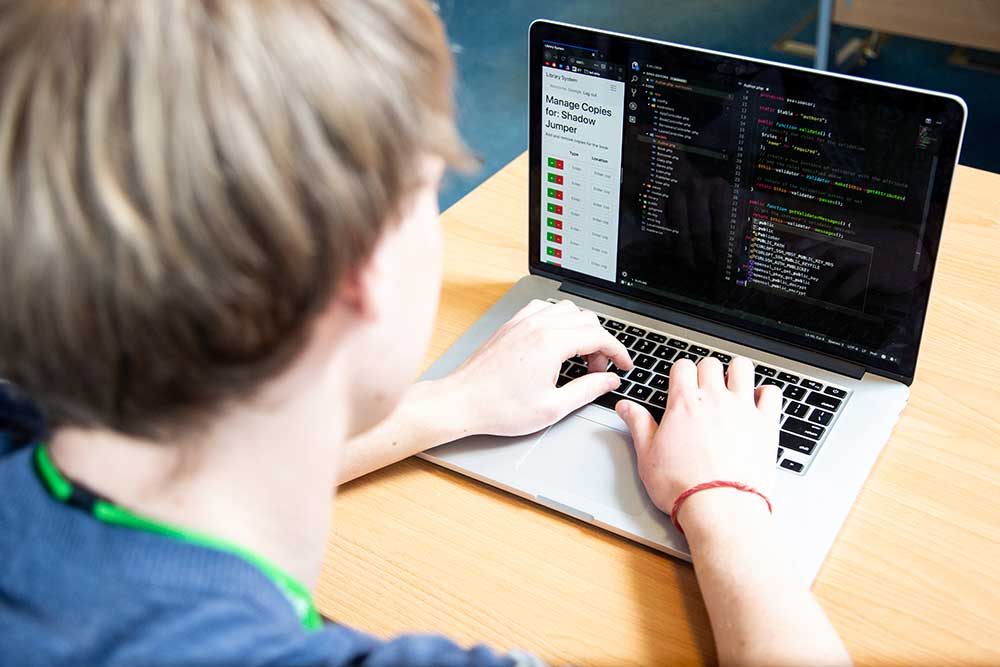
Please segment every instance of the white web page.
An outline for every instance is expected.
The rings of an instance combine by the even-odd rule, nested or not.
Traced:
[[[622,131],[625,83],[544,66],[542,83],[541,260],[610,281],[615,281],[617,254]]]

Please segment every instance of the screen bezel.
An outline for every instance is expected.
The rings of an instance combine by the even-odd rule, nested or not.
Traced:
[[[652,305],[657,308],[676,311],[797,348],[801,348],[855,364],[877,375],[911,383],[914,374],[927,311],[948,197],[958,158],[968,111],[963,100],[957,96],[861,79],[846,75],[815,70],[758,59],[540,19],[533,22],[529,29],[530,104],[529,119],[529,268],[530,274],[582,284]],[[943,106],[954,103],[962,115],[959,132],[943,132],[939,163],[931,196],[926,229],[927,250],[920,260],[930,263],[926,290],[918,303],[921,313],[915,324],[915,336],[912,347],[899,365],[890,365],[863,353],[852,353],[798,334],[760,325],[749,324],[745,321],[670,299],[546,263],[541,260],[541,132],[542,44],[544,40],[590,45],[609,54],[626,53],[629,43],[640,44],[643,48],[681,49],[736,66],[743,62],[773,67],[803,76],[827,77],[878,88],[894,90],[906,95],[928,95],[941,100]]]

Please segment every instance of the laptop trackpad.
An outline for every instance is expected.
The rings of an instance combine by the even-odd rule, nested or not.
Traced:
[[[518,467],[518,472],[533,480],[532,487],[538,489],[537,493],[562,499],[566,494],[555,494],[556,490],[568,492],[574,496],[634,515],[641,513],[650,503],[637,472],[634,449],[629,435],[581,416],[572,416],[550,428]]]

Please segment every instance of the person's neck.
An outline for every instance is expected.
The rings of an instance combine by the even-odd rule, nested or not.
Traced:
[[[312,590],[317,582],[335,494],[337,453],[349,430],[345,397],[326,392],[298,393],[285,386],[254,401],[253,407],[231,409],[194,439],[169,442],[139,440],[108,431],[59,430],[50,442],[51,457],[64,475],[137,514],[238,545],[276,564]],[[282,400],[281,395],[296,396],[296,400]],[[304,378],[293,378],[287,382],[297,383]]]

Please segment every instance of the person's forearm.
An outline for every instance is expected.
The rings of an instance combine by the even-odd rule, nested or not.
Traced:
[[[697,493],[686,501],[679,517],[687,535],[699,583],[711,620],[720,663],[726,665],[849,665],[851,660],[842,642],[821,608],[801,579],[789,571],[790,566],[776,540],[766,506],[761,499],[734,489],[714,489]]]
[[[344,444],[338,474],[338,484],[341,484],[430,448],[472,434],[467,408],[460,404],[464,397],[449,385],[449,379],[415,383],[408,391],[394,413],[378,425]]]

